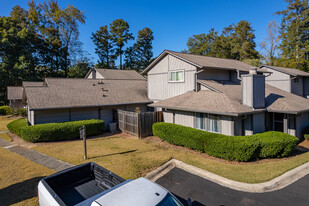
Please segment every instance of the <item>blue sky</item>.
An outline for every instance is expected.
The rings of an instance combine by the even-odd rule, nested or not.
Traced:
[[[194,34],[207,33],[212,27],[219,31],[224,27],[242,20],[246,20],[252,23],[255,32],[257,44],[262,41],[266,34],[267,23],[273,19],[280,23],[281,16],[274,15],[275,12],[286,8],[286,3],[282,0],[209,0],[199,1],[189,0],[185,1],[167,0],[156,0],[152,1],[148,0],[141,1],[129,0],[107,0],[57,0],[61,7],[65,7],[68,3],[84,11],[87,18],[85,24],[80,26],[80,39],[83,44],[84,50],[88,51],[95,61],[99,58],[95,53],[95,47],[90,38],[92,32],[95,32],[101,25],[109,25],[114,19],[121,18],[128,22],[130,26],[130,30],[136,37],[138,31],[146,27],[151,28],[154,33],[155,40],[153,42],[154,57],[158,55],[165,49],[180,51],[186,48],[187,39]],[[13,6],[18,5],[27,8],[27,0],[0,0],[0,16],[8,16]],[[134,41],[130,41],[128,45],[132,45]]]

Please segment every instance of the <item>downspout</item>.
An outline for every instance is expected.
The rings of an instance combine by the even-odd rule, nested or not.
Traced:
[[[194,73],[195,75],[195,86],[194,91],[197,92],[197,75],[203,71],[205,70],[201,70],[199,71],[198,71]]]

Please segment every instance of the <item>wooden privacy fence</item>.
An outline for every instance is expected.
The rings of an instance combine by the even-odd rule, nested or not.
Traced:
[[[151,136],[152,134],[152,125],[157,122],[161,122],[162,120],[162,112],[146,112],[140,113],[121,110],[117,110],[118,114],[118,119],[119,129],[124,132],[131,134],[140,138],[143,137]]]

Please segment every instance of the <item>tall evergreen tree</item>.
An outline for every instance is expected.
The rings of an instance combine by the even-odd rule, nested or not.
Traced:
[[[142,70],[146,68],[150,63],[153,56],[152,46],[152,42],[154,39],[153,33],[151,29],[146,27],[145,28],[141,30],[138,32],[138,36],[136,42],[136,43],[134,46],[138,56],[138,61],[139,63],[138,68]]]
[[[232,37],[232,49],[231,51],[234,59],[240,60],[251,59],[258,59],[259,57],[258,52],[255,50],[256,44],[254,41],[255,37],[253,28],[251,27],[251,23],[247,21],[243,20],[236,25],[234,25]]]
[[[280,48],[282,52],[282,66],[285,66],[299,69],[307,71],[309,68],[309,9],[308,0],[285,0],[288,4],[287,9],[276,13],[283,16],[281,23],[280,34],[281,41]]]
[[[112,41],[112,37],[108,30],[108,28],[106,24],[105,26],[101,26],[99,30],[94,33],[92,33],[92,37],[91,38],[96,46],[95,51],[98,55],[100,60],[98,65],[100,65],[100,67],[109,69],[115,67],[115,61],[117,57],[115,53],[114,45]]]
[[[122,69],[122,55],[124,52],[123,48],[125,44],[129,40],[134,39],[133,35],[129,31],[129,26],[128,22],[127,22],[122,19],[117,19],[113,21],[110,26],[110,32],[112,36],[112,38],[117,47],[116,49],[116,53],[120,58],[120,69]]]

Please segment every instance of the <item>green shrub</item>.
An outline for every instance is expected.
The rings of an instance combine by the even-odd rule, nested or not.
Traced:
[[[19,107],[18,112],[19,115],[24,117],[27,116],[27,112],[25,108],[20,108]]]
[[[86,128],[86,132],[87,136],[97,135],[102,133],[104,130],[104,120],[99,120],[94,119],[92,120],[74,121],[70,122],[58,123],[54,123],[40,124],[27,127],[21,129],[21,138],[29,142],[44,142],[51,141],[68,140],[79,139],[80,135],[79,131],[80,127],[85,126]]]
[[[8,130],[13,133],[19,136],[20,136],[20,130],[25,127],[29,127],[28,126],[27,120],[23,118],[24,119],[18,119],[11,122],[7,125]]]
[[[228,136],[204,131],[192,128],[174,124],[161,122],[153,124],[153,134],[166,141],[173,144],[204,152],[210,155],[228,160],[245,161],[262,158],[283,157],[290,155],[296,147],[298,140],[296,137],[280,132],[274,132],[274,131],[256,134],[251,136]]]
[[[8,106],[0,106],[0,115],[7,115],[11,113],[10,107]]]

